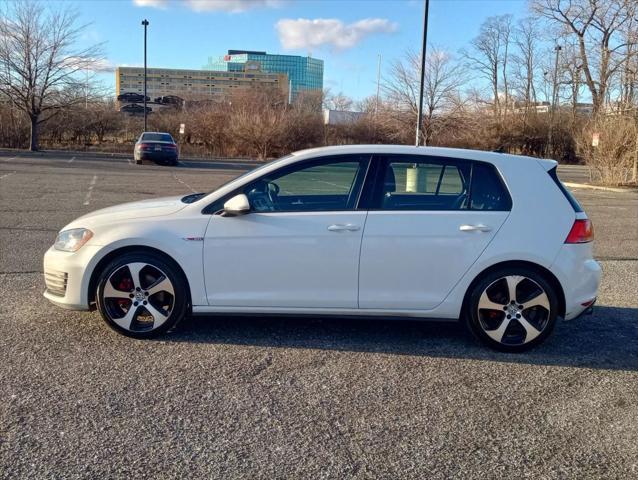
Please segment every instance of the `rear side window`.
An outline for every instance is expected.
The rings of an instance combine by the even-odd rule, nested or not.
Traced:
[[[380,198],[376,203],[382,210],[452,210],[463,209],[468,197],[470,170],[470,165],[466,163],[448,163],[434,158],[397,156],[388,158],[384,167],[381,188],[378,194]]]
[[[504,185],[494,166],[489,164],[481,163],[473,163],[471,178],[472,177],[469,207],[470,210],[505,211],[509,211],[512,205],[511,198]]]
[[[379,166],[380,170],[371,208],[386,210],[411,210],[434,211],[457,210],[495,211],[509,211],[512,205],[511,198],[495,167],[490,164],[459,159],[423,156],[393,155],[382,159]]]
[[[576,213],[582,213],[584,210],[576,199],[573,195],[562,183],[559,179],[557,173],[557,166],[548,171],[548,173],[553,180],[566,198]]]

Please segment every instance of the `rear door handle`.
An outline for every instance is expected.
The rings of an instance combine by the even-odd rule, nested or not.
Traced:
[[[328,230],[333,232],[350,231],[358,231],[360,228],[360,226],[352,224],[332,224],[327,227]]]
[[[493,229],[489,226],[483,224],[480,224],[476,225],[461,225],[459,228],[460,231],[467,232],[477,231],[482,232],[488,232],[492,230]]]

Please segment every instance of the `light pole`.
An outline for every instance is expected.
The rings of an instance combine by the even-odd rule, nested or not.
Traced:
[[[426,59],[427,34],[429,6],[429,0],[425,0],[424,11],[423,37],[422,40],[421,63],[420,79],[419,100],[417,106],[417,117],[416,134],[415,145],[419,147],[422,127],[422,118],[423,114],[422,109],[423,104],[424,86],[425,65]]]
[[[377,80],[376,100],[375,105],[375,115],[379,114],[378,113],[379,106],[380,86],[380,82],[381,62],[381,58],[382,58],[381,54],[378,54],[378,59]]]
[[[550,121],[548,136],[547,155],[553,152],[553,134],[554,120],[556,105],[558,98],[557,90],[558,82],[558,69],[559,53],[562,49],[561,45],[556,45],[555,48],[556,55],[555,56],[555,62],[553,83],[552,98]]]
[[[148,20],[144,19],[141,24],[143,25],[144,29],[144,106],[144,130],[142,131],[147,132],[147,28],[149,24]]]

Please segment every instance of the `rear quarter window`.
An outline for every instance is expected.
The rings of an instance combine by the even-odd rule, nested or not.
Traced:
[[[501,211],[507,211],[511,210],[512,204],[511,198],[499,174],[494,166],[490,164],[480,163],[477,162],[473,164],[470,200],[469,210],[476,210]]]
[[[573,195],[562,183],[558,177],[557,172],[557,166],[548,171],[548,173],[552,179],[561,191],[572,207],[576,213],[581,213],[584,211],[582,207]]]

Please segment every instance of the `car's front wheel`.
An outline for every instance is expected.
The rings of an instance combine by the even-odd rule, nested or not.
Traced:
[[[472,333],[487,345],[498,350],[510,352],[524,351],[544,341],[554,327],[558,313],[558,297],[554,288],[544,277],[533,269],[516,267],[500,269],[492,272],[478,281],[470,293],[465,312],[467,321]]]
[[[186,285],[183,275],[177,268],[160,256],[147,253],[129,253],[115,259],[103,271],[99,279],[96,295],[97,307],[106,323],[116,331],[125,335],[138,338],[149,338],[165,332],[172,328],[186,315],[188,303]]]

